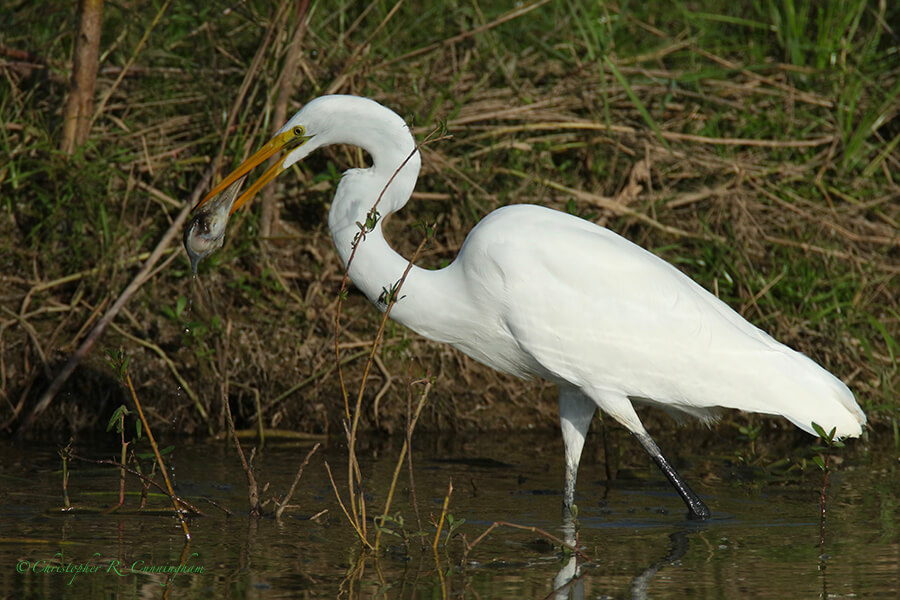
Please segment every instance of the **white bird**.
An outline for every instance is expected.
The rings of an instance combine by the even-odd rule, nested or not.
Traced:
[[[859,437],[866,418],[847,386],[815,362],[773,339],[666,261],[605,228],[572,215],[536,205],[511,205],[493,211],[472,229],[453,263],[435,271],[412,266],[389,316],[429,339],[448,344],[489,367],[524,378],[541,376],[559,387],[559,415],[565,447],[564,507],[573,507],[577,471],[588,427],[598,407],[632,432],[685,501],[691,517],[703,519],[710,515],[708,508],[669,464],[635,413],[635,404],[649,405],[711,421],[722,407],[783,417],[814,436],[813,422],[841,437]],[[286,153],[235,202],[206,205],[205,211],[235,210],[277,175],[318,148],[338,143],[364,148],[372,158],[372,167],[348,170],[339,181],[327,222],[345,267],[363,223],[372,226],[360,239],[348,271],[353,283],[383,312],[386,292],[400,280],[409,262],[390,248],[382,233],[381,219],[408,203],[422,163],[413,137],[402,117],[371,99],[333,94],[309,102],[260,150],[231,173],[199,203],[198,207],[241,180],[248,172],[281,149]],[[186,228],[185,243],[194,264],[221,244],[226,219],[212,219],[202,209]],[[380,196],[375,223],[366,218]]]

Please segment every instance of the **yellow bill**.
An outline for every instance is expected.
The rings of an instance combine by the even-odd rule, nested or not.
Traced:
[[[277,135],[230,173],[201,200],[194,208],[195,210],[226,189],[242,177],[280,151],[288,147],[293,148],[307,140],[302,127],[295,127]],[[234,213],[238,208],[251,199],[266,185],[284,170],[282,161],[278,161],[267,170],[233,203],[229,215]]]

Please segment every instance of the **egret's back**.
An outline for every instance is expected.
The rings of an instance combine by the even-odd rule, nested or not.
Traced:
[[[516,350],[541,367],[533,373],[579,388],[623,393],[633,399],[703,418],[712,416],[718,407],[783,416],[811,434],[813,421],[841,436],[859,436],[865,418],[848,387],[812,360],[778,342],[754,326],[670,264],[608,230],[564,213],[532,205],[515,205],[493,212],[472,231],[459,257],[471,297],[480,299],[485,311],[496,306],[497,344],[514,343]]]

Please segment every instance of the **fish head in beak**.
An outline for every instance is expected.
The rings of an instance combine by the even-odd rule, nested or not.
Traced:
[[[194,209],[195,214],[184,229],[183,240],[195,276],[199,262],[222,246],[228,219],[237,209],[255,196],[264,186],[270,182],[286,168],[284,159],[277,161],[258,178],[242,195],[238,195],[244,179],[250,171],[280,151],[296,149],[310,139],[302,126],[296,125],[285,129],[277,134],[259,150],[228,175],[199,202]]]
[[[245,178],[241,177],[233,182],[211,201],[199,205],[183,232],[183,242],[190,261],[193,274],[196,276],[199,262],[220,248],[224,242],[224,236],[230,212]]]

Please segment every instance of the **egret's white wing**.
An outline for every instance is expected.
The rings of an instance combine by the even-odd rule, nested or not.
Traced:
[[[810,433],[812,420],[846,435],[858,434],[863,417],[847,387],[811,360],[774,340],[668,263],[610,231],[564,213],[530,205],[516,205],[494,212],[471,233],[462,253],[471,296],[502,307],[497,317],[524,354],[533,358],[550,377],[584,388],[609,389],[695,414],[716,407],[738,408],[749,411],[783,415]]]

